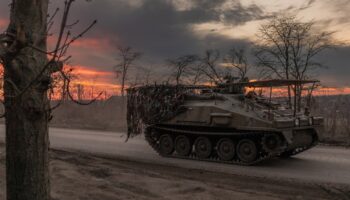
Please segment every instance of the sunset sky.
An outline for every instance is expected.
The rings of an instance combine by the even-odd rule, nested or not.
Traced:
[[[116,92],[118,88],[116,77],[113,73],[113,67],[117,62],[116,57],[118,45],[129,45],[144,54],[138,65],[148,70],[151,74],[157,74],[156,80],[160,81],[160,77],[164,77],[169,70],[165,65],[166,59],[188,54],[200,54],[207,49],[218,49],[224,52],[233,47],[240,48],[244,47],[248,49],[256,40],[256,34],[259,26],[272,17],[283,13],[296,14],[301,21],[313,20],[320,30],[335,31],[334,38],[343,44],[335,49],[322,53],[319,58],[328,68],[319,71],[318,76],[324,86],[342,88],[345,93],[350,93],[350,4],[350,0],[243,0],[113,0],[93,0],[89,2],[82,0],[76,0],[71,15],[71,21],[73,22],[79,19],[80,23],[74,30],[81,30],[96,18],[99,23],[82,39],[72,44],[69,54],[73,56],[71,65],[76,67],[75,73],[80,75],[80,82],[89,86],[94,85],[111,93]],[[0,0],[0,32],[5,31],[8,24],[9,6],[10,0]],[[63,6],[63,0],[52,0],[50,7],[51,11]],[[254,66],[254,58],[250,55],[249,63]],[[250,75],[254,77],[254,70]],[[131,73],[136,77],[136,72]]]

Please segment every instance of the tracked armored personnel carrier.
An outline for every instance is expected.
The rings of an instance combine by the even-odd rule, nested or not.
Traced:
[[[147,141],[153,149],[162,156],[202,160],[247,165],[252,165],[273,157],[288,157],[302,152],[316,145],[323,125],[323,118],[318,116],[311,116],[307,108],[297,109],[295,97],[294,104],[288,105],[273,97],[273,87],[293,87],[308,84],[314,84],[318,81],[276,80],[267,81],[244,82],[225,84],[213,87],[203,86],[185,86],[157,85],[132,88],[128,90],[128,132],[131,136],[144,133]],[[267,97],[256,93],[254,88],[268,88],[270,93]]]

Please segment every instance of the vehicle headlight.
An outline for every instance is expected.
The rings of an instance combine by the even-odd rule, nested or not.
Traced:
[[[300,119],[299,118],[295,120],[295,126],[299,126],[300,124]]]

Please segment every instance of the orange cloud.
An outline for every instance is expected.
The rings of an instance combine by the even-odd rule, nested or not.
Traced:
[[[71,43],[70,47],[75,48],[81,48],[88,49],[99,50],[108,51],[113,50],[112,42],[107,38],[80,38]],[[47,39],[49,47],[53,48],[57,41],[57,36],[52,36]]]
[[[106,77],[112,77],[114,76],[114,72],[110,71],[106,71],[96,70],[83,66],[73,66],[73,70],[72,74],[80,76],[78,75],[80,75],[88,77],[95,77],[99,76]],[[69,67],[71,66],[67,66],[65,67]]]
[[[102,92],[104,95],[100,98],[105,98],[114,95],[118,94],[120,89],[120,85],[115,84],[116,81],[114,72],[110,71],[105,71],[93,69],[85,66],[65,66],[66,68],[71,67],[73,68],[72,74],[74,77],[71,86],[72,87],[71,91],[73,92],[73,96],[77,96],[78,87],[81,87],[81,90],[84,90],[82,95],[84,99],[91,99],[97,96]]]
[[[82,38],[77,40],[72,43],[72,47],[83,48],[91,48],[95,49],[104,50],[112,49],[111,42],[109,39],[105,38],[97,38],[99,39],[93,38]]]
[[[349,95],[350,93],[350,87],[343,87],[339,88],[333,87],[322,87],[324,88],[319,88],[319,89],[315,91],[315,95]]]
[[[93,82],[86,80],[81,80],[79,81],[75,81],[74,84],[80,84],[80,85],[93,87],[100,88],[104,90],[107,90],[120,89],[121,86],[120,85],[106,82]]]
[[[6,19],[0,19],[0,29],[3,29],[7,27],[5,26],[8,26],[9,21]]]

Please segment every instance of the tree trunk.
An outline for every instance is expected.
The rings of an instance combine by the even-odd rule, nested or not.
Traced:
[[[124,78],[121,85],[121,96],[124,97],[124,89],[125,91],[124,86]]]
[[[50,83],[50,72],[45,72],[39,77],[40,72],[47,63],[47,55],[27,46],[29,45],[34,46],[46,52],[46,31],[48,0],[13,0],[11,7],[11,15],[8,33],[14,36],[13,40],[17,47],[15,52],[6,56],[4,60],[5,74],[5,85],[4,85],[6,117],[6,146],[7,200],[50,200],[49,169],[48,152],[49,144],[48,135],[49,103],[47,95],[47,91]],[[35,80],[34,84],[29,84]]]
[[[121,84],[121,96],[124,97],[125,84],[126,76],[127,71],[126,70],[124,66],[123,72]]]
[[[287,90],[288,92],[288,107],[291,108],[292,108],[292,99],[291,90],[291,86],[288,86]]]
[[[301,103],[302,105],[302,96],[303,86],[302,85],[298,85],[298,94],[297,98],[298,96],[297,103],[298,111],[300,112],[302,107]]]

